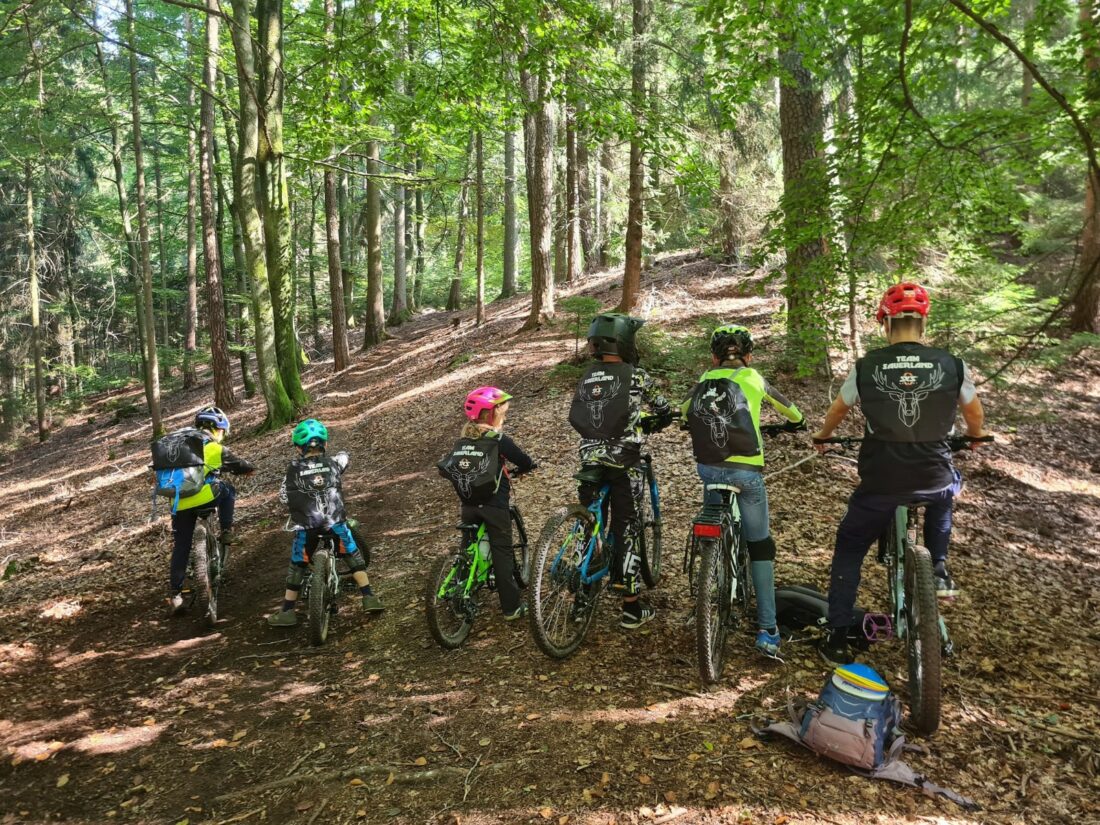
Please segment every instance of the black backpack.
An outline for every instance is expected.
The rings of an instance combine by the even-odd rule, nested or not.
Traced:
[[[692,393],[687,415],[688,428],[692,438],[693,450],[696,461],[702,464],[720,464],[731,456],[753,456],[760,452],[759,439],[747,399],[740,386],[728,378],[711,378],[699,382]]]
[[[622,438],[627,434],[630,423],[630,391],[632,386],[633,368],[629,363],[609,363],[597,362],[590,367],[578,383],[570,409],[569,423],[585,439],[609,441]]]
[[[297,458],[289,464],[285,478],[288,506],[292,522],[299,527],[307,529],[326,528],[346,520],[346,516],[341,487],[341,469],[333,460],[323,456]]]
[[[161,437],[152,444],[152,466],[155,474],[154,499],[154,511],[156,495],[172,498],[171,512],[176,513],[180,499],[197,494],[205,483],[205,467],[204,447],[210,436],[195,428],[185,428]]]
[[[499,486],[502,470],[499,454],[499,439],[489,437],[474,439],[463,437],[458,440],[450,452],[437,465],[440,475],[451,481],[458,496],[464,504],[475,505],[485,504],[492,498]]]

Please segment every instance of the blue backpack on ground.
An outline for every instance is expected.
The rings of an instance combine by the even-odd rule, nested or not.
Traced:
[[[176,513],[180,499],[194,495],[200,491],[205,483],[205,465],[204,448],[210,437],[197,428],[185,428],[164,436],[153,443],[152,452],[155,483],[153,495],[154,507],[157,495],[172,498],[171,512]]]
[[[869,778],[883,779],[919,788],[927,795],[949,799],[967,810],[981,810],[975,801],[932,783],[899,759],[904,751],[925,751],[919,747],[907,744],[899,727],[902,717],[901,704],[880,675],[867,665],[854,664],[837,668],[826,682],[817,700],[792,702],[788,707],[790,721],[770,722],[762,728],[753,726],[753,732],[763,737],[779,733],[818,754],[846,765],[851,770]]]

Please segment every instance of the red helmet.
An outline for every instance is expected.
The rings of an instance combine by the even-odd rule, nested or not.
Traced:
[[[891,286],[886,291],[880,301],[876,316],[877,322],[882,323],[885,317],[911,317],[914,313],[922,317],[927,317],[929,311],[930,303],[927,291],[921,285],[911,282],[902,282]]]

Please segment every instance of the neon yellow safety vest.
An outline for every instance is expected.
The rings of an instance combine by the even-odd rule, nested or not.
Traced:
[[[223,457],[223,444],[211,439],[204,443],[204,474],[207,481],[199,492],[191,496],[180,498],[176,512],[188,509],[192,509],[209,503],[214,500],[213,482],[210,475],[221,468]]]

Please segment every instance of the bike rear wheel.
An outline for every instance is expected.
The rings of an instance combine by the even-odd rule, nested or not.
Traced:
[[[527,534],[523,518],[517,507],[513,506],[510,509],[510,516],[513,522],[513,534],[514,538],[513,553],[514,558],[516,583],[521,589],[527,587],[530,582],[532,561]]]
[[[907,649],[911,714],[913,724],[921,733],[927,735],[933,733],[939,726],[941,709],[942,671],[939,618],[931,558],[928,549],[910,544],[906,549],[904,574],[906,603]]]
[[[190,562],[192,574],[192,589],[195,620],[204,627],[214,626],[217,616],[217,596],[211,578],[211,551],[217,552],[216,538],[210,533],[205,522],[201,519],[196,525],[192,545]]]
[[[585,637],[596,609],[602,587],[602,579],[587,585],[581,582],[580,565],[583,561],[594,524],[592,514],[580,504],[557,509],[549,518],[538,540],[533,557],[532,583],[527,592],[529,621],[537,646],[551,658],[566,658],[577,649]]]
[[[724,650],[729,627],[729,577],[728,562],[722,552],[722,543],[714,539],[701,539],[697,548],[698,562],[695,587],[696,600],[695,615],[698,666],[701,680],[706,684],[714,683],[720,679],[724,664]]]
[[[472,618],[464,608],[463,590],[465,585],[465,576],[459,582],[460,557],[443,556],[434,563],[427,578],[425,592],[425,612],[430,633],[439,645],[447,650],[459,648],[468,637],[473,623]]]
[[[331,549],[323,548],[314,552],[311,561],[312,572],[311,577],[311,584],[308,597],[308,618],[310,642],[315,646],[322,645],[328,637],[331,615],[332,594],[330,589],[331,569],[333,562]]]
[[[662,546],[662,525],[654,510],[652,499],[652,488],[655,482],[652,465],[647,463],[643,469],[643,485],[641,499],[638,503],[638,514],[640,525],[640,533],[639,537],[641,564],[641,575],[647,587],[652,589],[659,583],[661,576]]]

